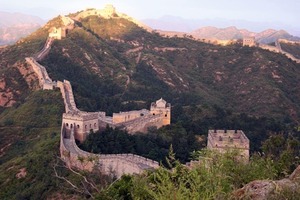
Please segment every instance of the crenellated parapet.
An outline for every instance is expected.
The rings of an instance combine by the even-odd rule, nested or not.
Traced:
[[[209,130],[208,133],[207,148],[210,149],[217,150],[222,153],[227,151],[230,150],[238,150],[240,153],[241,158],[242,158],[247,161],[249,160],[249,154],[250,144],[249,140],[246,136],[242,130]]]
[[[68,166],[69,167],[74,167],[83,170],[91,171],[94,169],[98,169],[103,173],[109,175],[113,175],[119,178],[120,177],[125,174],[136,174],[141,173],[145,170],[155,169],[159,167],[159,163],[150,159],[144,158],[144,157],[132,154],[95,154],[83,151],[76,144],[74,134],[74,129],[70,129],[70,135],[66,134],[67,129],[65,128],[63,123],[62,127],[61,142],[60,148],[61,156]]]
[[[166,101],[161,98],[162,99],[157,100],[157,101],[152,103],[150,108],[150,112],[152,115],[156,115],[160,114],[161,117],[163,121],[163,125],[169,125],[171,122],[171,104],[166,102]]]
[[[142,110],[138,110],[125,112],[113,113],[112,119],[113,117],[113,123],[115,124],[131,121],[144,116],[149,115],[149,110],[143,109]]]
[[[147,132],[147,129],[150,127],[155,127],[159,128],[163,126],[164,124],[163,118],[162,114],[159,114],[155,115],[148,115],[138,118],[134,120],[116,124],[115,125],[114,123],[115,127],[120,127],[126,130],[129,134],[133,134],[136,132]]]

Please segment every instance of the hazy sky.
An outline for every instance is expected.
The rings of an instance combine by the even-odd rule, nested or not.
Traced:
[[[135,18],[140,20],[148,18],[158,18],[164,15],[168,15],[179,16],[184,18],[201,19],[213,19],[217,18],[243,20],[259,22],[277,22],[286,24],[295,27],[300,30],[300,0],[184,0],[112,0],[108,1],[102,0],[0,0],[0,11],[30,13],[39,16],[45,19],[49,19],[60,14],[65,14],[93,7],[98,8],[102,8],[107,4],[112,4],[116,7],[118,11],[125,13]]]

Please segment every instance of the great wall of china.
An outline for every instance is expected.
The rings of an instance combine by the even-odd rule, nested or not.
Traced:
[[[75,102],[71,84],[68,80],[54,82],[49,76],[45,67],[38,63],[49,53],[54,39],[60,39],[67,36],[60,31],[65,31],[74,27],[74,20],[63,16],[62,20],[66,26],[58,29],[53,28],[42,50],[32,57],[25,58],[26,62],[32,67],[38,78],[39,84],[42,89],[52,90],[59,87],[63,98],[65,107],[65,113],[63,113],[62,120],[60,143],[60,151],[62,160],[66,163],[68,167],[74,167],[83,170],[91,171],[95,169],[100,171],[105,174],[112,175],[119,177],[125,174],[137,174],[150,169],[154,169],[159,167],[159,163],[155,161],[133,154],[95,154],[83,151],[76,144],[75,139],[81,142],[84,141],[91,130],[96,131],[103,129],[108,125],[112,127],[119,127],[125,129],[131,134],[138,131],[142,132],[146,131],[148,127],[153,126],[160,127],[164,125],[170,124],[171,106],[167,102],[162,99],[152,103],[150,110],[146,109],[126,112],[114,113],[112,117],[106,116],[106,112],[85,112],[78,109]]]
[[[273,46],[265,44],[260,44],[257,46],[263,49],[278,53],[280,53],[284,55],[297,63],[300,63],[300,59],[296,58],[295,56],[290,53],[286,52],[287,51],[282,50],[280,43],[291,43],[293,44],[298,42],[294,42],[283,39],[280,39],[275,42],[275,46]]]
[[[155,161],[133,154],[95,154],[83,151],[76,144],[75,140],[83,142],[91,131],[97,131],[103,129],[108,125],[111,127],[117,127],[125,129],[131,134],[137,132],[145,132],[149,126],[154,126],[159,127],[170,124],[171,116],[171,105],[162,99],[157,100],[151,104],[150,110],[143,109],[134,111],[115,113],[111,116],[106,116],[106,112],[85,112],[78,109],[76,105],[71,84],[68,80],[54,82],[49,76],[45,67],[38,63],[49,53],[52,44],[54,40],[59,40],[67,36],[67,31],[73,29],[75,25],[74,20],[68,17],[60,16],[64,26],[59,28],[53,27],[50,30],[49,36],[42,50],[32,57],[25,58],[26,62],[32,67],[38,78],[39,84],[42,89],[52,90],[55,88],[59,88],[63,98],[65,107],[65,113],[63,113],[60,140],[60,154],[67,166],[90,171],[95,169],[100,171],[105,174],[112,175],[119,177],[125,174],[137,174],[149,169],[154,169],[159,167],[159,163]],[[281,49],[280,42],[287,42],[283,40],[278,40],[274,46],[260,44],[259,47],[265,49],[279,53],[282,53],[296,62],[300,63],[299,59]],[[101,15],[102,11],[107,16],[114,14],[115,10],[108,6],[108,10],[97,10],[96,15]],[[245,159],[249,158],[249,139],[248,142],[243,150]],[[76,17],[83,17],[89,14],[93,10],[88,10]],[[228,139],[236,148],[236,143],[234,139]],[[154,49],[159,51],[170,50],[167,48],[163,49]],[[191,161],[192,162],[185,165],[189,166],[195,161]],[[218,144],[211,147],[217,148],[220,140]],[[227,133],[236,132],[237,131],[230,131]]]

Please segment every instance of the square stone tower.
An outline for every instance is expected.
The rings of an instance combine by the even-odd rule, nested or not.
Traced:
[[[61,40],[61,39],[66,37],[66,32],[65,28],[59,27],[60,28],[53,27],[51,29],[50,27],[49,34],[49,38],[58,39],[56,40]]]
[[[161,115],[161,116],[163,119],[163,125],[169,125],[171,122],[171,104],[166,102],[166,101],[161,98],[155,102],[153,102],[151,103],[150,112],[152,115]]]
[[[212,150],[216,150],[222,153],[224,153],[229,150],[238,150],[240,154],[240,158],[237,159],[239,159],[247,161],[249,160],[249,140],[246,136],[242,130],[209,130],[208,133],[207,148]]]
[[[256,46],[255,38],[254,37],[251,37],[247,38],[243,38],[243,46],[247,46],[251,47]]]

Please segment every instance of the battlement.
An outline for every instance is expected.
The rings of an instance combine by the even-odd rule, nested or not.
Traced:
[[[76,113],[63,113],[63,119],[75,120],[80,121],[90,120],[94,119],[98,119],[100,115],[98,112],[90,113],[83,113],[80,112]]]
[[[158,115],[158,114],[162,116],[163,120],[163,125],[167,125],[171,123],[171,104],[166,102],[165,100],[161,98],[155,102],[153,102],[151,103],[150,112],[152,115]]]
[[[211,147],[226,148],[234,148],[245,149],[249,149],[249,140],[243,132],[244,131],[238,130],[209,130],[208,135],[208,141]]]
[[[44,66],[40,65],[33,57],[26,57],[25,59],[27,63],[31,66],[33,70],[36,74],[38,77],[40,87],[44,89],[44,90],[47,89],[52,90],[53,88],[56,84],[56,82],[53,82],[51,78],[49,77],[47,72]]]
[[[149,115],[149,110],[143,109],[142,110],[138,110],[125,112],[113,113],[113,118],[112,116],[113,122],[114,124],[130,121],[140,117],[142,117],[146,115]]]
[[[256,46],[255,38],[254,37],[251,37],[247,38],[243,38],[243,46],[247,46],[251,47]]]
[[[224,152],[228,150],[239,150],[240,152],[241,157],[245,158],[247,161],[249,158],[249,152],[250,144],[249,140],[246,136],[242,130],[209,130],[208,133],[207,149],[214,149],[220,151],[220,152]]]

